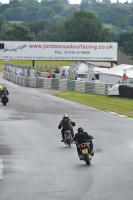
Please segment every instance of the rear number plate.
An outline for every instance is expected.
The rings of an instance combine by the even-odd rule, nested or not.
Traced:
[[[82,153],[84,154],[88,153],[88,149],[86,148],[87,149],[82,149]]]

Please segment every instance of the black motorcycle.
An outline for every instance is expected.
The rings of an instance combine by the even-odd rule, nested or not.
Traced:
[[[1,98],[1,102],[2,102],[5,107],[8,101],[8,98],[6,94],[3,94]]]
[[[73,144],[73,139],[72,134],[70,130],[65,130],[64,133],[64,143],[70,147],[71,147],[72,142]]]
[[[80,148],[80,160],[82,160],[86,162],[86,165],[90,165],[91,164],[92,156],[90,152],[89,142],[87,143],[83,143],[79,145],[78,146],[79,150]]]

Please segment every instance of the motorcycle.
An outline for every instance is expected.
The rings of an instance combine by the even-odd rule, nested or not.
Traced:
[[[80,154],[81,158],[80,156],[81,160],[82,160],[86,162],[86,165],[90,165],[91,164],[92,156],[90,152],[90,150],[89,143],[83,143],[79,145],[78,146],[79,150],[80,148],[81,156]]]
[[[8,98],[6,94],[3,94],[1,98],[1,102],[2,102],[5,107],[8,101]]]
[[[65,130],[64,133],[64,143],[70,147],[71,147],[72,142],[73,144],[73,139],[72,134],[70,130]]]

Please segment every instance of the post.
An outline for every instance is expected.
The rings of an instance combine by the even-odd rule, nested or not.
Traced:
[[[113,61],[111,61],[111,67],[113,67]]]
[[[32,66],[34,69],[34,60],[32,60]]]

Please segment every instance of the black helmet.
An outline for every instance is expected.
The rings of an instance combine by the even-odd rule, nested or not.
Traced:
[[[78,132],[83,132],[84,131],[82,127],[80,127],[76,130],[78,130]]]
[[[7,89],[5,86],[3,89]]]

